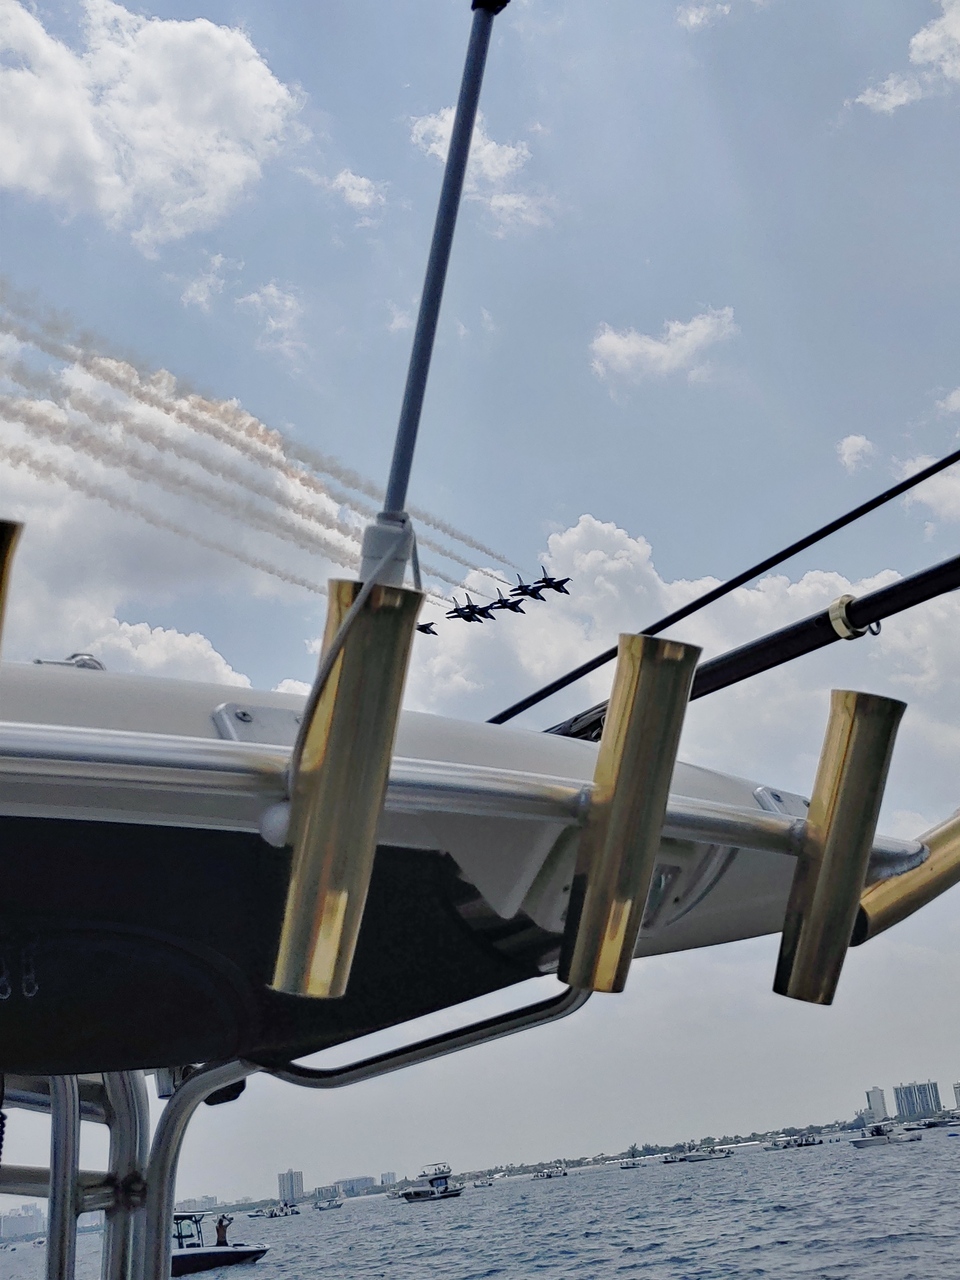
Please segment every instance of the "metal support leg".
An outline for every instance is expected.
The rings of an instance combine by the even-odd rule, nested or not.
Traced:
[[[202,1069],[185,1081],[167,1104],[154,1135],[147,1171],[146,1215],[142,1280],[169,1280],[171,1272],[171,1241],[176,1173],[183,1138],[188,1124],[198,1106],[215,1091],[238,1082],[260,1069],[248,1063],[232,1062]]]
[[[149,1107],[144,1076],[141,1071],[104,1073],[104,1081],[109,1108],[110,1142],[110,1174],[115,1181],[116,1199],[114,1206],[107,1212],[102,1251],[101,1280],[137,1280],[136,1259],[143,1255],[145,1172],[149,1151]]]
[[[74,1280],[76,1248],[80,1130],[80,1110],[78,1082],[76,1076],[51,1076],[50,1081],[51,1115],[50,1200],[47,1240],[46,1280]]]

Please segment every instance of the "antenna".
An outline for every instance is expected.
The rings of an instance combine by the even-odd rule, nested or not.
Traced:
[[[409,554],[408,517],[404,509],[443,293],[466,170],[494,17],[505,8],[509,0],[472,0],[474,14],[425,276],[383,510],[364,533],[360,578],[363,582],[386,557],[388,565],[377,575],[385,585],[402,586]]]

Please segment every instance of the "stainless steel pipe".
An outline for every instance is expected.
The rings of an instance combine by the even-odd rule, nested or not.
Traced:
[[[332,998],[345,993],[361,923],[376,849],[376,832],[383,806],[409,654],[423,594],[397,587],[376,586],[354,621],[323,688],[314,690],[299,741],[299,758],[294,761],[288,842],[293,846],[293,861],[273,983],[274,989],[295,995]],[[328,649],[362,585],[348,581],[331,581],[324,647]]]
[[[917,838],[928,852],[925,862],[899,876],[871,885],[862,895],[851,945],[859,945],[906,918],[960,882],[960,810],[954,815]]]
[[[773,990],[779,994],[819,1005],[832,1003],[858,911],[897,729],[906,706],[903,702],[864,693],[833,690],[831,709],[810,805],[803,846],[799,856],[787,908]]]
[[[80,1110],[77,1076],[51,1076],[50,1081],[51,1118],[49,1192],[50,1196],[46,1256],[46,1280],[74,1280],[75,1270],[77,1218],[80,1209],[79,1184]]]
[[[623,991],[639,932],[659,849],[669,790],[699,648],[644,635],[620,635],[617,670],[596,764],[592,799],[580,845],[570,897],[559,971],[560,979],[581,990],[612,992]]]

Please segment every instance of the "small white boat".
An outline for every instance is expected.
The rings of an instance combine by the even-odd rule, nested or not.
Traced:
[[[464,1184],[450,1181],[451,1167],[448,1163],[436,1163],[424,1167],[417,1181],[400,1193],[402,1197],[407,1203],[417,1203],[458,1197],[463,1193]]]
[[[533,1179],[549,1179],[569,1176],[566,1170],[561,1164],[557,1164],[538,1171],[532,1175]]]
[[[620,1170],[630,1170],[642,1168],[642,1163],[639,1158],[629,1157],[620,1161]]]
[[[473,1186],[479,1189],[493,1187],[494,1183],[492,1178],[485,1178],[481,1179],[473,1180]]]
[[[769,1143],[763,1145],[765,1151],[803,1149],[823,1145],[823,1139],[811,1134],[804,1134],[791,1136],[782,1135],[775,1138]]]
[[[221,1267],[255,1262],[263,1258],[268,1250],[267,1246],[241,1243],[208,1245],[204,1241],[202,1223],[205,1213],[175,1213],[173,1226],[174,1244],[171,1259],[171,1276],[176,1277],[216,1269]]]
[[[338,1209],[343,1207],[344,1201],[342,1198],[335,1197],[319,1200],[314,1203],[314,1208],[319,1211]],[[398,1193],[388,1193],[395,1196]]]
[[[685,1162],[692,1163],[715,1161],[732,1157],[733,1153],[730,1149],[704,1148],[699,1148],[688,1152],[682,1158]]]
[[[863,1149],[871,1147],[922,1141],[922,1135],[918,1130],[906,1131],[892,1125],[876,1124],[867,1129],[862,1130],[860,1137],[852,1139],[851,1144],[854,1148]]]

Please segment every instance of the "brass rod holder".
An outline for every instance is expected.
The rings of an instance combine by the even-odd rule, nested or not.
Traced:
[[[346,990],[368,890],[408,660],[423,593],[378,584],[355,619],[324,687],[310,700],[299,742],[299,758],[292,761],[291,814],[288,842],[292,847],[292,868],[272,987],[288,994],[325,998],[341,997]],[[360,589],[359,582],[331,580],[323,648],[327,649]]]
[[[3,625],[7,598],[14,557],[23,525],[15,521],[0,520],[0,639],[2,639]]]
[[[875,883],[862,893],[851,945],[859,945],[906,918],[960,882],[960,810],[954,815],[917,838],[929,851],[927,859],[920,865],[901,875]]]
[[[562,945],[559,977],[576,989],[617,993],[624,989],[653,875],[684,716],[700,649],[694,646],[642,635],[620,635],[617,668],[595,769],[593,797],[581,839]]]
[[[903,702],[865,693],[836,690],[831,693],[831,708],[806,824],[805,836],[792,883],[773,988],[776,993],[807,1002],[826,1005],[832,1003],[858,911],[897,728],[906,706]]]

